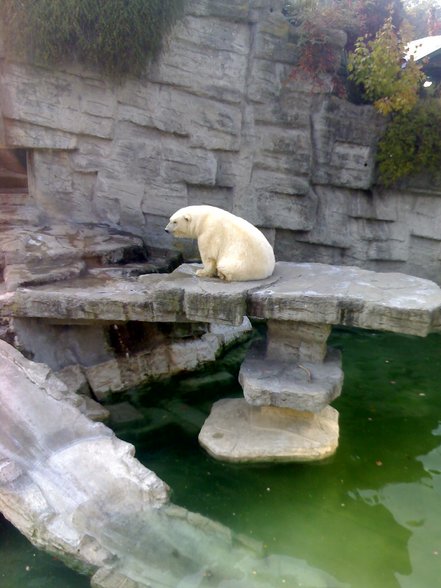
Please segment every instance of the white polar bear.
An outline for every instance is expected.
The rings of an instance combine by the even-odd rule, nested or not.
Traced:
[[[247,221],[220,208],[207,205],[195,205],[182,208],[173,214],[165,229],[176,237],[197,239],[200,255],[204,267],[195,273],[200,277],[217,276],[226,281],[243,281],[263,279],[269,276],[273,273],[275,262],[274,252],[266,238],[257,228]]]

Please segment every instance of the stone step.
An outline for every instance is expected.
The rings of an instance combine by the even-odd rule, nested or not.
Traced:
[[[44,284],[48,282],[56,282],[76,278],[85,272],[85,264],[80,260],[77,261],[69,260],[69,263],[59,264],[47,260],[36,264],[31,264],[21,263],[7,265],[3,272],[4,283],[7,291],[10,292],[15,290],[21,286],[34,286]]]
[[[341,368],[341,356],[339,350],[329,349],[323,363],[297,360],[290,361],[284,360],[266,359],[264,350],[258,347],[252,347],[241,367],[239,374],[239,381],[242,385],[245,398],[248,403],[255,406],[273,406],[317,413],[324,409],[327,405],[340,395],[343,383],[343,372]]]
[[[339,436],[338,413],[334,408],[328,406],[319,413],[304,412],[274,407],[259,407],[251,406],[243,399],[223,399],[214,404],[210,415],[205,422],[199,435],[199,443],[213,458],[233,462],[304,462],[320,460],[329,457],[336,451]]]
[[[146,260],[147,254],[142,238],[126,234],[111,232],[107,228],[70,225],[32,226],[32,219],[38,220],[38,213],[33,206],[0,206],[0,226],[8,230],[0,231],[0,249],[4,255],[4,279],[8,291],[12,291],[21,285],[33,285],[74,278],[87,273],[92,277],[102,274],[103,280],[118,276],[136,276],[142,273],[154,272],[159,269]],[[107,272],[102,266],[110,266]],[[162,269],[169,269],[166,264]]]
[[[28,204],[31,200],[28,191],[23,189],[7,189],[0,188],[0,207],[4,205],[19,206]]]
[[[39,211],[30,197],[26,187],[9,187],[0,186],[0,226],[22,226],[37,225],[39,220]]]
[[[34,205],[28,205],[0,204],[0,226],[11,225],[38,225],[39,219],[39,211]]]
[[[28,184],[27,172],[21,173],[10,170],[7,170],[3,168],[0,168],[0,184],[1,188],[27,188]]]

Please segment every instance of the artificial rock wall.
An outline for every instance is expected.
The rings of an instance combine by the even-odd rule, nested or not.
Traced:
[[[60,219],[81,223],[101,223],[140,235],[150,247],[170,248],[173,244],[163,230],[167,218],[179,207],[200,203],[219,205],[262,227],[274,245],[278,260],[353,264],[372,269],[403,271],[441,282],[441,188],[424,178],[397,190],[379,190],[373,187],[376,140],[384,123],[371,107],[353,105],[330,94],[328,78],[315,82],[291,73],[298,59],[297,34],[282,15],[283,0],[188,0],[185,18],[176,25],[159,59],[148,67],[144,77],[115,84],[95,73],[71,65],[54,71],[2,59],[0,81],[3,146],[29,149],[29,185],[31,197],[48,220]],[[344,34],[330,32],[336,51],[342,51]]]

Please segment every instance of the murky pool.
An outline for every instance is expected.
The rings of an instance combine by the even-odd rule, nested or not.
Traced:
[[[441,559],[441,336],[432,335],[425,339],[360,331],[339,330],[332,334],[331,344],[343,350],[345,381],[342,397],[332,404],[340,411],[340,443],[337,455],[323,463],[268,466],[242,466],[215,462],[197,444],[197,433],[216,398],[241,395],[237,380],[239,352],[232,352],[213,369],[171,381],[161,386],[149,386],[141,393],[135,390],[126,397],[146,418],[128,425],[114,424],[117,435],[136,444],[138,458],[171,486],[173,502],[217,520],[239,532],[264,543],[268,554],[287,555],[336,579],[336,586],[355,588],[433,588],[440,585]],[[4,521],[0,520],[0,588],[82,588],[88,586],[88,580],[70,571],[49,556],[39,553]]]

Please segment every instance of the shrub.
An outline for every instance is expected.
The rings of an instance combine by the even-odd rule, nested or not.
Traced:
[[[424,78],[421,68],[412,58],[406,62],[405,58],[407,38],[405,33],[397,32],[390,16],[377,34],[374,40],[367,41],[363,38],[356,42],[355,51],[349,55],[348,65],[349,77],[358,84],[362,86],[362,92],[368,101],[373,103],[375,108],[380,112],[385,115],[395,112],[408,112],[414,107],[418,99],[418,93]]]
[[[0,14],[6,41],[5,46],[36,64],[45,65],[59,64],[68,61],[77,61],[113,77],[119,77],[129,74],[139,75],[149,61],[159,52],[163,39],[182,11],[184,0],[0,0]]]
[[[374,38],[390,11],[392,5],[394,14],[393,21],[398,26],[402,19],[403,11],[401,0],[392,0],[389,7],[381,0],[290,0],[285,3],[285,13],[292,24],[298,28],[300,54],[298,64],[293,73],[294,78],[299,72],[305,72],[317,80],[321,74],[334,74],[334,88],[340,95],[344,95],[347,82],[347,74],[345,62],[346,53],[354,48],[356,39],[362,36],[368,39]],[[335,30],[342,30],[347,34],[346,52],[339,50],[335,45]],[[350,84],[348,92],[356,94]]]
[[[383,136],[379,142],[377,158],[380,182],[387,187],[404,177],[422,172],[431,173],[438,173],[441,169],[441,135],[439,131],[441,127],[441,103],[439,98],[428,98],[423,100],[419,100],[416,105],[411,111],[398,114],[392,118]]]
[[[334,92],[344,95],[344,83],[341,77],[342,69],[342,47],[338,45],[339,41],[337,31],[353,30],[356,26],[356,15],[352,12],[352,0],[345,0],[341,2],[337,0],[292,0],[285,5],[285,13],[290,22],[297,28],[299,51],[299,59],[291,74],[293,78],[305,74],[313,79],[320,86],[322,82],[321,74],[331,74],[334,86]]]

